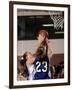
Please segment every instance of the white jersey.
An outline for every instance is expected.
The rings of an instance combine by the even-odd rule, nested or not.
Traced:
[[[29,72],[29,77],[28,78],[29,80],[33,80],[34,78],[35,72],[35,68],[33,64],[32,65],[26,64]]]

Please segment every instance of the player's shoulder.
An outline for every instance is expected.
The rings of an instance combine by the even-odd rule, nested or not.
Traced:
[[[49,62],[49,59],[47,55],[44,57],[45,62],[46,61]]]
[[[46,55],[45,54],[43,58],[45,59],[48,59],[48,56]]]
[[[37,58],[36,56],[34,63],[37,63],[35,62],[40,61],[38,56]]]

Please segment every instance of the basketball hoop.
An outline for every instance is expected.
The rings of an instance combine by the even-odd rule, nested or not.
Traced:
[[[60,27],[62,31],[63,27],[64,19],[62,13],[63,12],[59,12],[55,11],[53,12],[49,12],[50,16],[53,21],[54,25],[54,29],[59,30]]]

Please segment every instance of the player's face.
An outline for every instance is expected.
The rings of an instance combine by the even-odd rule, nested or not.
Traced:
[[[33,56],[31,52],[27,52],[27,56],[28,58],[32,58]]]
[[[27,59],[30,65],[31,64],[33,63],[33,58],[32,60],[33,56],[31,52],[27,52]]]
[[[46,36],[44,36],[40,34],[39,34],[38,38],[38,42],[41,43],[44,41],[45,37]]]

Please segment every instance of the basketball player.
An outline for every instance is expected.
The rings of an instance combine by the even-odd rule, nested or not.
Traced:
[[[26,71],[24,71],[26,75],[28,81],[29,80],[33,80],[34,78],[35,73],[35,69],[34,64],[33,64],[35,59],[31,52],[25,52],[23,56],[23,59],[25,63],[24,67],[25,69],[24,70]]]
[[[48,52],[50,50],[48,46],[48,37],[49,35],[47,31],[45,30],[40,30],[38,34],[38,35],[37,39],[38,37],[39,46],[36,51],[35,53],[36,59],[34,63],[34,64],[36,68],[35,78],[36,80],[41,79],[49,79],[51,77],[51,73],[49,71],[49,57],[48,57],[51,52],[52,51]]]

